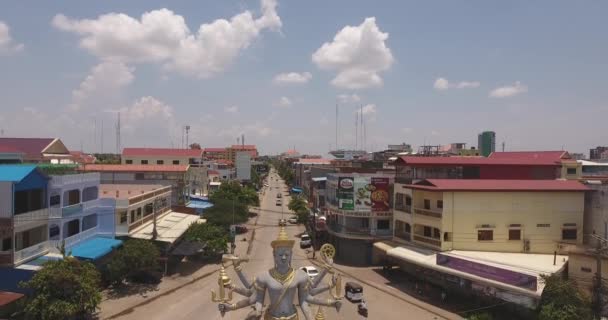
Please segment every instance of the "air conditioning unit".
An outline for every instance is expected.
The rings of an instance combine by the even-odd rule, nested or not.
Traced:
[[[523,248],[524,252],[529,252],[530,250],[530,240],[528,239],[524,239],[524,244]]]

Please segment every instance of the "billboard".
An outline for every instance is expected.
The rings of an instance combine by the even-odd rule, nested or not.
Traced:
[[[338,184],[338,191],[337,195],[338,201],[338,205],[339,209],[344,210],[354,210],[354,181],[352,177],[339,177]]]
[[[370,196],[372,205],[371,207],[372,211],[390,211],[389,196],[389,177],[379,177],[377,178],[371,178],[371,184],[370,189],[371,192]]]
[[[369,177],[354,177],[354,194],[355,208],[353,208],[357,211],[365,211],[370,212],[372,204],[371,201],[371,185],[370,181],[371,181]]]
[[[488,279],[515,286],[536,291],[537,289],[537,277],[535,276],[484,264],[454,257],[438,253],[436,256],[436,264],[446,267],[464,272]]]

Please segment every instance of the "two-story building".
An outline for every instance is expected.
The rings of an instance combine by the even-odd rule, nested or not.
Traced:
[[[54,138],[16,138],[0,137],[0,159],[9,157],[13,163],[17,161],[25,163],[42,163],[65,164],[71,164],[76,163],[73,156],[60,139]]]
[[[121,163],[124,164],[149,165],[194,165],[202,162],[203,150],[199,149],[181,149],[159,148],[124,148],[121,157]]]

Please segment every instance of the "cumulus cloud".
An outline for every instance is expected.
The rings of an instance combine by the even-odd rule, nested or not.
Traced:
[[[286,108],[290,107],[292,105],[292,101],[288,98],[284,96],[283,95],[275,104],[275,106]]]
[[[24,49],[24,45],[19,43],[15,43],[11,36],[9,26],[4,22],[0,20],[0,54],[8,54],[18,52]]]
[[[235,114],[239,113],[239,108],[236,106],[229,106],[231,107],[226,107],[224,108],[224,112],[228,113]]]
[[[345,94],[341,94],[337,96],[337,98],[340,103],[351,103],[358,102],[362,99],[356,94],[350,94],[352,95]]]
[[[510,85],[497,88],[493,90],[489,93],[489,96],[495,98],[502,98],[511,97],[528,91],[528,87],[522,84],[518,81],[517,81],[512,85]]]
[[[365,19],[360,26],[346,26],[335,35],[332,42],[325,42],[312,56],[312,61],[322,70],[334,70],[338,73],[331,82],[334,86],[349,89],[358,89],[382,86],[383,81],[379,73],[389,69],[394,61],[392,53],[385,43],[388,38],[388,33],[382,33],[376,24],[375,17]]]
[[[257,18],[248,10],[238,14],[229,19],[218,19],[210,23],[201,24],[196,32],[192,32],[188,27],[183,16],[177,14],[165,8],[144,13],[139,19],[120,13],[103,14],[96,19],[72,19],[60,13],[52,19],[52,25],[57,29],[81,35],[80,46],[87,51],[103,60],[115,60],[128,63],[160,63],[165,69],[175,71],[185,75],[207,78],[222,72],[235,60],[237,56],[255,40],[263,30],[279,30],[282,24],[276,10],[277,4],[276,0],[261,0],[262,15]]]
[[[273,80],[275,84],[283,85],[300,84],[305,84],[309,82],[312,78],[312,74],[308,72],[299,73],[295,72],[291,72],[287,73],[282,73],[275,76]]]
[[[364,106],[363,107],[356,110],[355,113],[360,115],[362,114],[366,119],[370,119],[375,120],[375,117],[377,113],[377,106],[374,104],[368,104]]]
[[[440,77],[435,80],[434,85],[434,89],[442,91],[450,89],[458,89],[477,88],[480,86],[480,82],[476,81],[462,81],[455,83],[450,83],[446,78]]]
[[[109,97],[115,95],[123,88],[131,84],[134,78],[133,73],[134,69],[127,66],[123,63],[114,61],[105,61],[92,68],[89,74],[81,83],[78,89],[72,91],[72,102],[68,108],[74,111],[78,111],[84,106],[91,103],[95,106],[99,106],[97,102],[107,102]]]
[[[121,109],[121,115],[124,115],[127,120],[136,121],[147,120],[151,118],[156,118],[168,120],[173,118],[173,108],[161,101],[151,96],[146,96],[138,99],[130,106]]]

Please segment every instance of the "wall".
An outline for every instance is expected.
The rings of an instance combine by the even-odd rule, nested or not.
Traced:
[[[586,292],[586,293],[591,294],[595,280],[597,269],[597,262],[595,257],[589,254],[575,253],[570,253],[568,263],[568,278],[575,280],[578,287]],[[604,257],[602,260],[602,278],[608,278],[608,258]]]
[[[179,160],[179,165],[185,165],[189,164],[190,156],[161,156],[163,155],[155,156],[122,156],[121,163],[126,164],[126,160],[132,160],[134,165],[138,165],[141,164],[141,160],[148,160],[148,165],[157,165],[157,161],[160,160],[164,161],[163,165],[173,165],[173,160]]]
[[[13,182],[8,182],[2,181],[0,184],[0,217],[4,217],[7,218],[12,217],[13,209],[12,207],[13,203]]]
[[[587,184],[586,186],[593,190],[589,192],[586,192],[585,197],[584,222],[584,234],[596,234],[601,237],[608,238],[608,184]],[[591,238],[586,238],[584,242],[594,247],[596,244],[595,240]]]
[[[525,180],[532,179],[556,179],[560,177],[560,170],[559,166],[501,166],[494,165],[490,166],[480,166],[480,179],[521,179]]]
[[[444,196],[443,225],[442,232],[453,232],[453,243],[451,247],[441,247],[445,249],[515,252],[524,252],[524,239],[530,239],[530,252],[543,253],[553,253],[557,248],[557,243],[562,241],[562,226],[566,223],[576,223],[577,233],[577,240],[570,242],[581,244],[583,237],[583,226],[584,192],[445,192]],[[489,241],[477,241],[477,235],[478,227],[484,224],[488,224],[493,226],[493,240]],[[521,224],[521,240],[508,240],[509,224]],[[549,224],[549,227],[537,227],[537,224]]]

